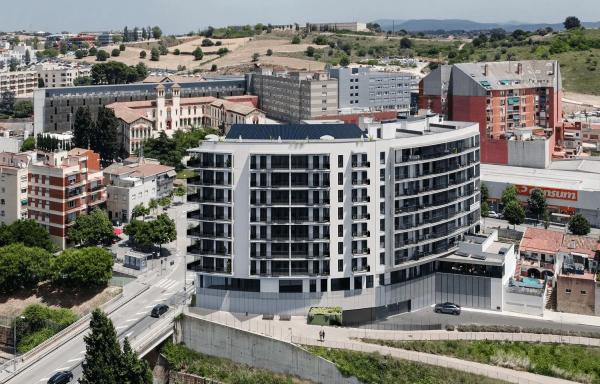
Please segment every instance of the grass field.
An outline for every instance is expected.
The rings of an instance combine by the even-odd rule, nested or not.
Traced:
[[[334,363],[344,376],[356,376],[361,382],[369,384],[485,384],[505,383],[502,381],[496,380],[455,370],[438,367],[401,360],[377,354],[325,348],[321,347],[308,347],[309,351]]]
[[[538,344],[519,342],[475,341],[390,341],[366,339],[362,341],[396,348],[452,357],[519,370],[586,383],[600,383],[600,348],[577,345],[542,343]]]

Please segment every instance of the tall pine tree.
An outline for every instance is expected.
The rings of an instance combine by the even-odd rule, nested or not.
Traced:
[[[86,353],[83,365],[83,373],[79,384],[153,384],[152,373],[147,362],[138,358],[137,354],[132,348],[127,338],[124,339],[122,351],[117,338],[116,332],[111,320],[101,311],[97,309],[92,314],[92,319],[90,323],[90,333],[84,337],[86,345]]]
[[[86,352],[85,359],[82,365],[83,369],[83,373],[79,383],[82,384],[96,384],[100,382],[104,384],[121,384],[120,377],[122,369],[120,363],[122,355],[116,332],[111,320],[101,310],[97,309],[92,314],[92,318],[90,322],[90,331],[84,338],[86,346]]]
[[[128,384],[150,384],[153,382],[152,373],[147,362],[138,358],[137,354],[131,347],[128,338],[125,338],[123,344],[123,352],[121,360],[121,383]]]
[[[76,112],[73,125],[73,144],[75,147],[87,149],[90,145],[90,136],[93,130],[93,122],[91,116],[90,111],[88,107],[79,107]]]
[[[100,108],[98,112],[98,117],[95,126],[94,134],[91,137],[92,145],[92,149],[99,154],[104,166],[106,166],[113,162],[118,156],[120,151],[120,147],[118,135],[119,124],[118,120],[111,109],[105,108]]]

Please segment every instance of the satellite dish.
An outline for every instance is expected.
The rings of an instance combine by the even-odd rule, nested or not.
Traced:
[[[333,136],[329,135],[324,135],[320,137],[320,140],[329,141],[335,140],[335,138]]]

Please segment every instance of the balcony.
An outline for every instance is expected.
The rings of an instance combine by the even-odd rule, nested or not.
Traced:
[[[368,161],[365,162],[359,161],[355,162],[352,162],[352,167],[355,168],[370,168],[370,162]]]
[[[370,248],[363,248],[361,249],[356,248],[352,249],[352,255],[354,256],[365,255],[369,255],[370,253]]]
[[[352,215],[352,220],[359,221],[366,220],[370,220],[370,214],[366,213],[367,214],[356,214]]]
[[[370,185],[370,179],[353,179],[352,181],[352,185],[355,186],[359,186]]]
[[[353,232],[352,235],[353,238],[366,238],[370,237],[370,231],[359,231],[357,232]]]
[[[187,235],[192,237],[205,238],[209,238],[211,239],[216,238],[231,239],[231,235],[227,233],[221,232],[217,232],[201,231],[195,228],[191,229],[187,229]]]
[[[355,203],[369,203],[370,201],[370,197],[368,196],[363,196],[359,197],[357,196],[353,196],[352,198],[352,202]]]
[[[225,248],[203,248],[196,246],[188,246],[187,249],[187,253],[190,254],[198,255],[221,256],[231,256],[231,252],[229,251]]]

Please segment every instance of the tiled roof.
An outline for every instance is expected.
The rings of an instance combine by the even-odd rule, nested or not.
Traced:
[[[555,253],[558,252],[562,244],[563,238],[563,233],[550,230],[534,228],[527,228],[520,243],[520,250],[526,250],[543,251]]]
[[[151,164],[147,163],[139,164],[134,164],[126,165],[115,163],[104,169],[104,174],[119,175],[123,175],[133,177],[147,177],[161,174],[169,172],[174,171],[173,167],[157,164]]]
[[[363,135],[363,131],[357,126],[353,124],[288,124],[284,125],[270,124],[235,124],[231,128],[225,139],[236,139],[240,138],[250,140],[276,140],[280,138],[283,140],[317,140],[324,136],[330,136],[336,139],[360,139]]]

